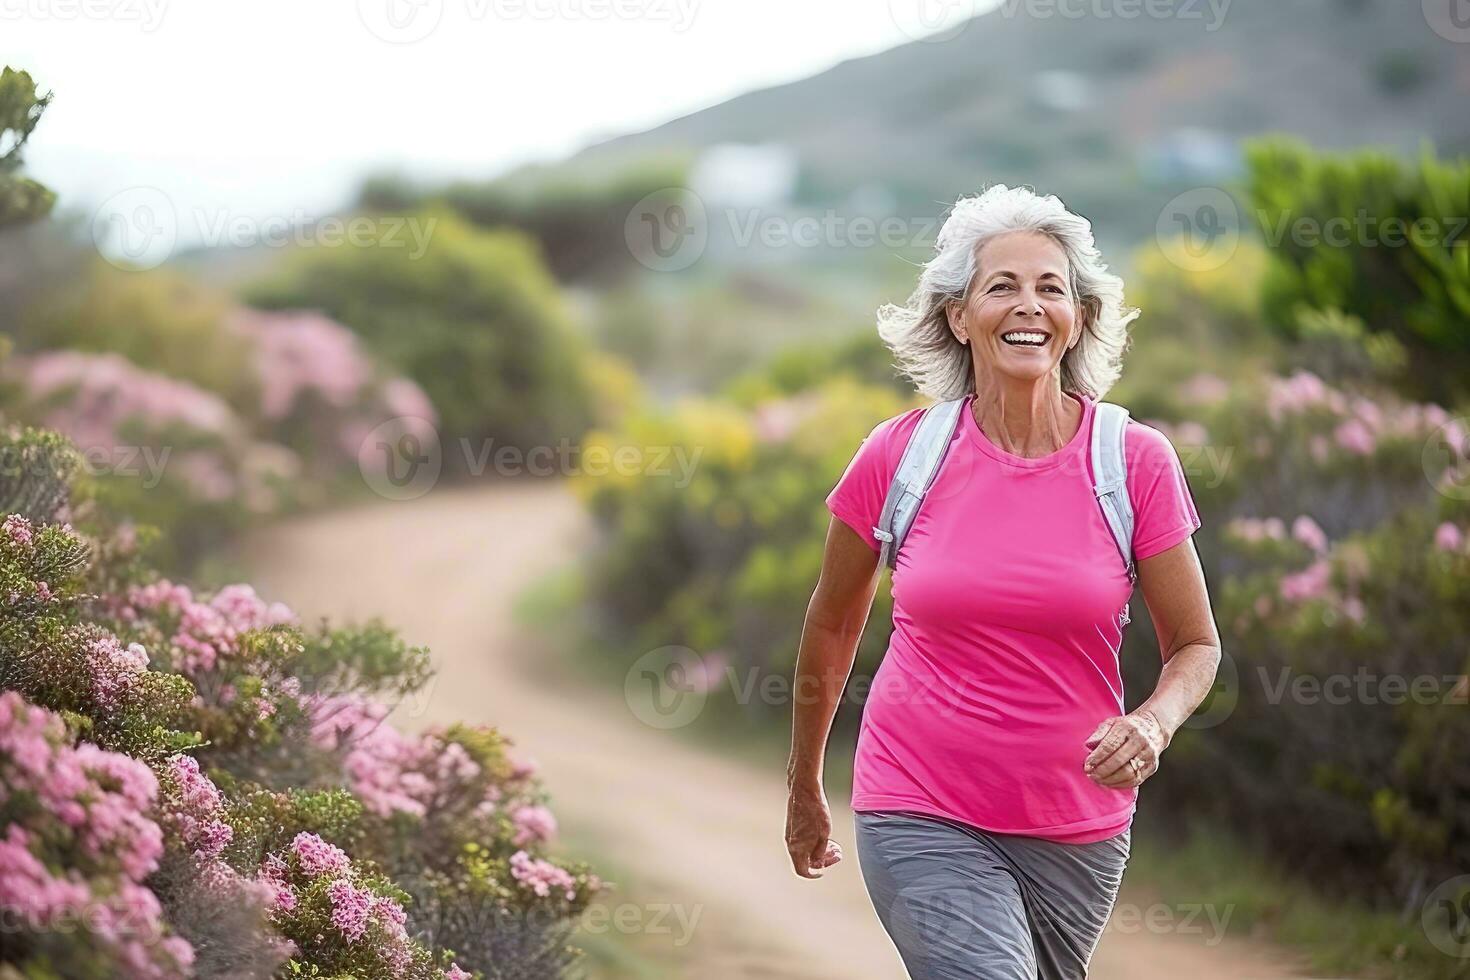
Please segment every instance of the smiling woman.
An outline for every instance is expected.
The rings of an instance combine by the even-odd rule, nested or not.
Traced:
[[[1108,405],[1104,422],[1099,400],[1119,375],[1132,311],[1122,305],[1122,282],[1100,263],[1089,224],[1055,199],[1001,186],[956,204],[908,307],[881,310],[880,331],[920,391],[961,409],[893,562],[893,634],[864,708],[854,764],[853,797],[861,870],[876,912],[913,977],[1084,978],[1128,861],[1137,787],[1157,770],[1161,753],[1212,684],[1220,646],[1191,535],[1201,524],[1177,455],[1165,435]],[[832,514],[821,576],[808,611],[798,656],[797,683],[824,693],[795,707],[786,840],[796,874],[811,878],[841,859],[820,781],[827,734],[875,591],[889,520],[885,500],[927,410],[914,409],[877,423],[826,500]],[[1142,586],[1166,662],[1156,689],[1138,710],[1126,714],[1118,658],[1135,576]],[[1118,480],[1133,512],[1131,535],[1117,539],[1096,497],[1115,462],[1095,468],[1099,445],[1112,446],[1124,465]]]

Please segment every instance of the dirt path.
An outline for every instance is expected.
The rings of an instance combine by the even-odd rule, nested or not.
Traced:
[[[867,899],[856,862],[850,812],[842,799],[832,799],[835,834],[847,858],[819,881],[800,880],[790,869],[782,841],[784,776],[717,757],[637,721],[617,690],[606,695],[552,689],[528,676],[527,659],[545,655],[545,647],[517,633],[508,611],[516,589],[576,555],[591,533],[579,506],[562,485],[543,483],[438,490],[413,502],[373,504],[284,524],[256,537],[241,555],[262,595],[286,602],[306,617],[324,614],[342,621],[379,616],[398,627],[409,642],[430,646],[439,672],[433,688],[399,712],[408,727],[456,719],[495,724],[517,741],[520,753],[537,760],[563,826],[623,868],[636,870],[640,888],[673,907],[624,910],[646,933],[661,936],[685,976],[704,978],[789,978],[793,980],[901,980],[905,974]],[[1184,909],[1164,910],[1180,928],[1153,928],[1115,918],[1094,959],[1094,978],[1221,980],[1291,977],[1272,952],[1232,940],[1211,946],[1212,929],[1203,917],[1182,929]],[[1147,910],[1126,888],[1119,909]]]

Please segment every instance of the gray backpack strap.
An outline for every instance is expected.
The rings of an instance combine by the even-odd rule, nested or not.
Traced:
[[[888,491],[878,525],[873,530],[875,537],[881,542],[880,563],[895,569],[897,552],[912,525],[924,497],[935,478],[955,430],[964,398],[937,403],[923,411],[917,428],[910,439]]]
[[[1091,457],[1094,480],[1094,492],[1125,564],[1131,586],[1136,584],[1137,576],[1132,550],[1134,515],[1126,483],[1125,430],[1130,417],[1127,409],[1115,404],[1099,401],[1095,407],[1095,416],[1091,437]],[[1125,625],[1129,622],[1128,607],[1125,603],[1121,622]]]

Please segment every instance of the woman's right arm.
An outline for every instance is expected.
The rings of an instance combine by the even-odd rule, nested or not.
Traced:
[[[856,649],[870,611],[879,578],[878,553],[851,527],[834,517],[830,521],[820,576],[807,610],[800,641],[794,680],[792,747],[787,769],[789,797],[785,840],[797,875],[809,878],[821,877],[819,870],[841,861],[840,847],[830,840],[831,819],[822,784],[823,762],[830,728],[856,655]]]

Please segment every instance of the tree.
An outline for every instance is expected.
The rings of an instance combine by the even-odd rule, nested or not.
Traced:
[[[30,74],[7,67],[0,71],[0,149],[5,150],[0,156],[0,228],[33,221],[47,215],[55,204],[55,193],[38,183],[17,174],[23,162],[21,152],[51,99],[51,94],[40,95]]]

